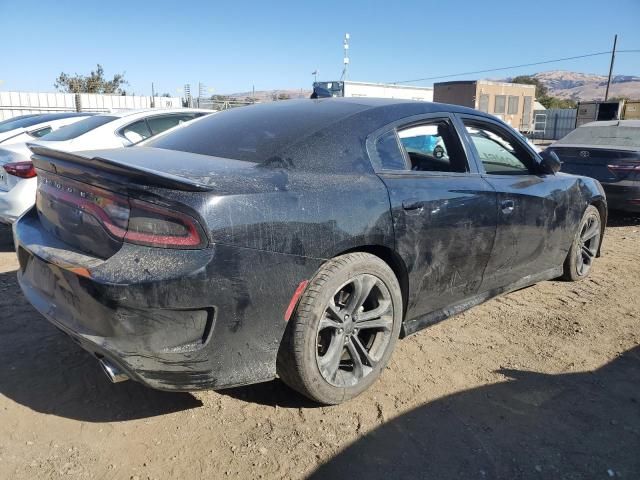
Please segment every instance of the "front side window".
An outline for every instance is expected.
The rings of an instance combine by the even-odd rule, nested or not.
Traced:
[[[527,165],[530,162],[524,149],[497,128],[479,123],[464,121],[468,133],[477,151],[487,174],[510,175],[520,175],[529,174],[530,171]]]
[[[398,137],[409,161],[411,170],[418,171],[441,172],[468,172],[466,159],[455,130],[448,120],[443,119],[430,121],[399,130]]]

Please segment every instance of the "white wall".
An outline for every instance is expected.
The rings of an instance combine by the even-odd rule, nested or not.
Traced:
[[[151,97],[141,96],[128,96],[97,94],[85,94],[53,93],[29,92],[0,92],[0,121],[19,115],[58,112],[77,111],[77,99],[80,104],[80,111],[97,112],[105,112],[121,110],[151,108]],[[154,97],[155,108],[180,108],[182,104],[182,99],[178,97]]]
[[[387,98],[404,99],[433,102],[433,88],[427,88],[405,87],[397,85],[374,84],[351,82],[345,82],[344,93],[344,97],[368,97]]]

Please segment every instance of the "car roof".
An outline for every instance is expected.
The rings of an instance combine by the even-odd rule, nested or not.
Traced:
[[[35,122],[37,119],[37,123],[41,123],[51,121],[62,119],[78,117],[86,117],[96,115],[96,113],[88,112],[57,112],[53,113],[49,113],[37,114],[32,117],[26,117],[31,119]]]
[[[300,99],[270,102],[226,110],[191,123],[182,128],[145,141],[144,146],[256,163],[271,169],[283,164],[287,168],[328,173],[362,171],[370,170],[371,166],[366,154],[366,138],[384,127],[403,120],[426,114],[466,113],[493,119],[493,117],[466,107],[422,101],[358,97],[347,98]]]
[[[365,97],[357,97],[335,98],[325,98],[310,100],[303,99],[301,100],[288,100],[287,103],[293,107],[295,103],[326,102],[341,104],[352,104],[372,108],[379,108],[383,109],[392,107],[399,110],[406,110],[419,109],[426,113],[448,112],[459,113],[467,113],[485,116],[488,118],[496,118],[491,116],[470,108],[457,105],[434,102],[430,102],[404,99]]]

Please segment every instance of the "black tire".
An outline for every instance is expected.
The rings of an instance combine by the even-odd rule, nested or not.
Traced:
[[[564,271],[562,279],[569,281],[579,281],[587,277],[590,273],[593,262],[597,255],[599,250],[602,231],[602,220],[599,210],[594,206],[590,204],[585,211],[582,218],[570,249],[563,266]]]
[[[357,252],[337,257],[323,265],[309,283],[287,328],[278,356],[277,368],[279,376],[287,385],[313,400],[323,404],[336,404],[352,399],[368,388],[378,377],[387,364],[399,335],[402,318],[402,298],[397,278],[388,265],[378,257],[367,253]]]

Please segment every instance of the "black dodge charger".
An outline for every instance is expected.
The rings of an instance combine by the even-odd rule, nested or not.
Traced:
[[[331,405],[353,398],[373,383],[388,362],[396,340],[503,293],[557,277],[578,281],[587,276],[599,251],[607,213],[605,194],[596,179],[560,174],[556,155],[538,156],[515,131],[495,118],[467,108],[434,103],[373,99],[326,99],[279,102],[235,109],[204,118],[135,147],[70,154],[32,146],[39,181],[36,206],[13,226],[19,263],[19,282],[27,298],[46,318],[98,358],[112,382],[129,378],[163,390],[217,389],[280,378],[290,386],[317,401]]]

